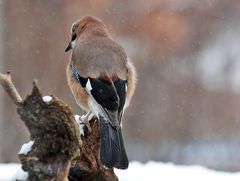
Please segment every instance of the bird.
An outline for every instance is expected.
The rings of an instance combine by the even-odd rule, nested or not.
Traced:
[[[77,103],[83,110],[87,112],[86,117],[91,114],[95,115],[98,119],[99,123],[100,137],[100,160],[101,164],[108,168],[128,169],[129,163],[124,145],[122,133],[122,121],[124,110],[128,107],[136,88],[137,76],[135,68],[130,59],[128,58],[124,49],[120,44],[114,41],[102,20],[96,17],[87,15],[72,24],[70,36],[70,42],[64,52],[71,50],[70,60],[66,70],[68,84]]]

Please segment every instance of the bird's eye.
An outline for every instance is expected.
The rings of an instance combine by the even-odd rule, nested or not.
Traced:
[[[76,28],[77,30],[78,25],[74,24],[72,26],[72,33],[76,32]]]
[[[73,27],[72,29],[72,33],[74,33],[76,29]]]

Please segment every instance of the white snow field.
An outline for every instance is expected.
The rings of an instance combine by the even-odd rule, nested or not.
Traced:
[[[221,172],[208,169],[201,166],[184,166],[176,165],[169,163],[165,163],[150,161],[148,163],[144,164],[134,161],[133,160],[127,170],[119,170],[115,169],[115,173],[116,173],[120,181],[135,181],[133,180],[142,181],[147,181],[145,180],[152,181],[194,181],[212,180],[223,181],[240,181],[240,173],[235,173]],[[13,181],[16,177],[22,180],[22,179],[26,178],[27,174],[21,170],[21,166],[18,164],[0,164],[0,181]]]

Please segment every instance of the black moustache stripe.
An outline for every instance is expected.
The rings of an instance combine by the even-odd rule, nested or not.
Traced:
[[[75,40],[77,36],[76,37],[76,33],[73,33],[72,36],[71,41],[74,41]]]

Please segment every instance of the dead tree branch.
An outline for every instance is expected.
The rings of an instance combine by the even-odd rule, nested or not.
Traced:
[[[13,83],[12,82],[10,72],[8,72],[5,74],[0,73],[0,82],[2,86],[8,94],[12,100],[15,104],[22,102],[22,99],[15,87]]]

